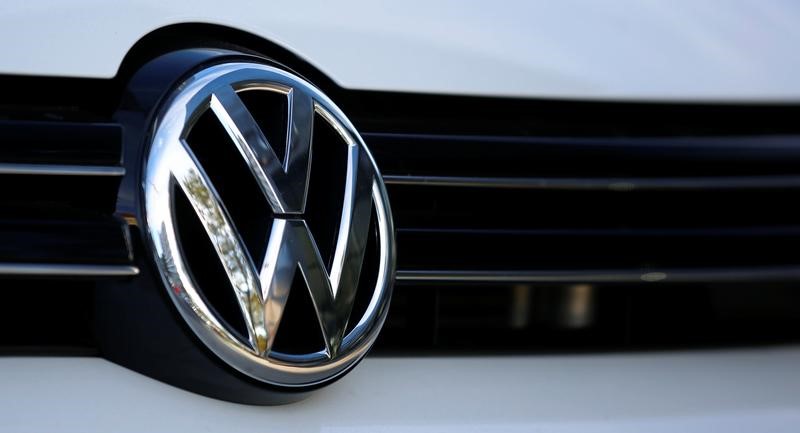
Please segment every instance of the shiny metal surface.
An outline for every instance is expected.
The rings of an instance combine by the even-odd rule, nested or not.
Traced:
[[[255,63],[228,63],[210,67],[189,78],[170,99],[157,121],[144,181],[147,228],[157,264],[174,302],[195,333],[224,361],[253,378],[279,386],[296,387],[323,383],[341,374],[362,357],[374,341],[387,313],[394,270],[393,228],[385,190],[375,163],[352,125],[330,100],[304,80],[273,67]],[[271,207],[274,218],[265,257],[251,257],[212,182],[185,140],[198,118],[210,109],[228,134]],[[303,219],[312,159],[312,125],[315,113],[338,133],[348,156],[342,213],[330,217],[339,227],[331,268],[327,270],[313,235]],[[183,255],[174,217],[174,194],[183,192],[190,202],[214,248],[235,293],[248,333],[244,340],[223,321],[202,295],[202,281],[197,281]],[[325,343],[325,349],[316,353],[288,354],[272,350],[294,276],[299,269],[309,289]],[[237,93],[253,91],[277,92],[286,96],[289,107],[286,156],[282,162]],[[365,252],[373,206],[376,213],[379,249],[377,282],[363,317],[350,318]],[[345,333],[349,321],[356,321],[352,331]]]
[[[231,87],[225,86],[215,91],[211,98],[210,106],[236,145],[276,214],[300,214],[304,213],[310,167],[313,102],[310,95],[281,85],[267,85],[263,83],[238,87],[237,91],[260,90],[284,93],[288,98],[289,112],[286,155],[284,162],[280,160],[244,104]]]
[[[86,277],[114,277],[135,276],[139,274],[139,267],[124,265],[93,265],[71,264],[13,263],[0,263],[0,275],[13,276],[30,276],[47,277],[51,276]]]
[[[800,176],[782,175],[729,176],[651,178],[606,178],[522,177],[497,177],[387,175],[383,177],[385,184],[394,185],[495,188],[508,189],[569,190],[589,190],[633,191],[645,190],[649,191],[694,190],[716,189],[720,190],[784,188],[800,188]]]
[[[612,270],[560,270],[556,271],[544,270],[523,271],[509,270],[474,270],[470,271],[456,270],[397,270],[396,280],[402,282],[472,282],[495,283],[599,283],[650,282],[747,282],[800,280],[800,266],[763,266],[761,267],[679,269],[647,270],[622,269]]]
[[[125,171],[124,167],[106,166],[68,165],[28,164],[0,163],[0,174],[25,175],[48,175],[71,176],[107,176],[120,177],[124,175]]]

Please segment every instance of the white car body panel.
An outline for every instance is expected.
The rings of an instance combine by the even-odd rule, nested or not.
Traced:
[[[414,358],[369,358],[342,380],[299,403],[273,407],[246,406],[210,399],[160,383],[98,358],[0,358],[0,405],[3,409],[0,430],[19,432],[65,431],[166,432],[186,431],[245,432],[473,432],[617,432],[794,432],[800,424],[800,347],[666,353],[508,357]]]
[[[92,0],[34,0],[0,3],[0,27],[5,33],[0,49],[0,73],[89,77],[113,77],[129,48],[147,33],[170,24],[196,22],[219,24],[250,32],[280,45],[309,61],[343,87],[357,89],[546,98],[682,101],[800,101],[800,2],[789,0],[660,0],[656,1],[616,0],[612,2],[519,0],[497,3],[474,0],[405,0],[401,2],[361,0],[280,2],[259,0],[202,0],[184,1],[138,0],[115,2]]]

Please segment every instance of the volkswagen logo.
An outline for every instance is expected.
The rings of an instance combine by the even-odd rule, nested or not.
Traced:
[[[143,181],[147,232],[158,270],[178,311],[198,338],[222,360],[240,372],[265,383],[285,387],[301,387],[326,383],[345,372],[364,356],[374,342],[387,314],[394,271],[393,227],[385,189],[374,160],[353,125],[325,95],[302,78],[272,66],[248,61],[218,64],[204,69],[184,81],[166,102],[155,123]],[[282,333],[291,333],[290,324],[281,325],[291,292],[308,289],[313,311],[307,323],[320,332],[321,348],[301,353],[288,353],[273,344]],[[327,259],[309,221],[309,187],[315,170],[342,175],[329,183],[341,193],[341,207],[313,218],[328,222],[333,230]],[[268,236],[254,247],[244,239],[235,214],[229,210],[218,183],[227,177],[246,176],[256,187],[245,197],[229,186],[224,190],[239,203],[262,200],[270,212],[262,216],[248,211]],[[223,131],[223,139],[211,144],[211,151],[235,155],[242,170],[210,171],[192,146],[192,134],[200,122],[210,122]],[[225,284],[201,278],[206,264],[190,260],[198,244],[188,237],[207,237],[208,253],[224,273]],[[280,101],[268,122],[263,122],[264,112],[250,109],[243,97],[260,93],[271,96],[264,101]],[[243,326],[237,328],[209,294],[222,290],[228,291]],[[342,163],[313,157],[324,149],[320,146],[341,146]],[[316,143],[314,129],[325,127],[336,139]],[[181,228],[191,223],[203,228],[189,236]],[[280,118],[280,136],[261,125],[273,124]],[[188,203],[189,213],[177,211],[178,202]],[[363,308],[354,308],[357,296],[366,300]],[[360,278],[367,271],[372,277]]]

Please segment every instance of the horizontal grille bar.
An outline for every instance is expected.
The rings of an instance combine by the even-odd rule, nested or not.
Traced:
[[[433,176],[420,176],[384,175],[383,180],[390,185],[401,185],[447,187],[550,190],[583,190],[587,191],[598,190],[621,191],[646,190],[701,190],[705,189],[722,190],[739,189],[800,188],[800,176],[741,176],[737,177],[651,178],[564,178],[550,177],[528,178],[500,177]]]
[[[119,177],[125,175],[125,168],[117,166],[101,166],[79,165],[19,164],[0,163],[0,174],[23,175],[67,176],[110,176]]]
[[[674,283],[704,283],[721,282],[746,283],[780,281],[800,281],[800,266],[766,266],[764,267],[731,268],[675,269],[649,270],[622,269],[610,270],[605,269],[593,270],[569,270],[549,271],[545,270],[529,271],[478,271],[456,270],[398,270],[396,276],[397,282],[428,283],[653,283],[657,282]]]
[[[46,264],[38,263],[0,263],[0,276],[23,277],[116,277],[136,276],[140,273],[138,267],[130,265],[100,265],[48,263]]]
[[[401,228],[397,230],[399,237],[410,236],[426,237],[430,239],[452,239],[460,237],[485,238],[499,238],[506,237],[503,242],[510,241],[511,237],[522,238],[526,240],[555,238],[562,239],[585,239],[589,238],[604,239],[640,239],[644,238],[661,239],[683,238],[702,239],[715,239],[736,238],[740,240],[745,240],[749,238],[783,238],[800,236],[800,225],[787,226],[724,227],[681,228],[677,227],[633,228],[550,228],[504,229],[412,228]]]

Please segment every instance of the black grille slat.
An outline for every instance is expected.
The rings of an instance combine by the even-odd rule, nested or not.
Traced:
[[[797,193],[797,189],[691,190],[685,191],[539,190],[492,188],[459,188],[417,185],[387,185],[397,228],[485,229],[517,229],[521,230],[555,228],[575,229],[584,228],[666,228],[757,227],[763,225],[794,225],[800,221],[800,208],[793,205],[792,197]]]
[[[0,220],[0,262],[9,263],[59,263],[82,264],[129,264],[132,260],[132,253],[128,239],[127,226],[124,222],[112,218],[50,221],[46,220]]]
[[[114,212],[117,200],[116,195],[120,180],[118,177],[104,176],[99,177],[95,176],[21,175],[0,174],[0,185],[3,189],[3,197],[0,207],[3,211],[2,217],[21,215],[31,218],[56,219],[67,217],[88,217],[109,216]]]
[[[120,166],[121,153],[122,129],[120,125],[107,123],[89,123],[46,121],[0,121],[0,164],[18,163],[22,164],[68,165],[107,166]]]
[[[500,177],[666,177],[699,177],[797,174],[800,161],[800,136],[791,135],[680,137],[527,137],[426,135],[418,134],[392,134],[370,133],[363,136],[385,175]]]
[[[785,253],[800,242],[800,227],[697,229],[593,229],[509,230],[424,230],[399,229],[397,241],[399,269],[463,270],[467,269],[500,270],[617,269],[644,269],[786,265],[798,264],[798,258]]]

